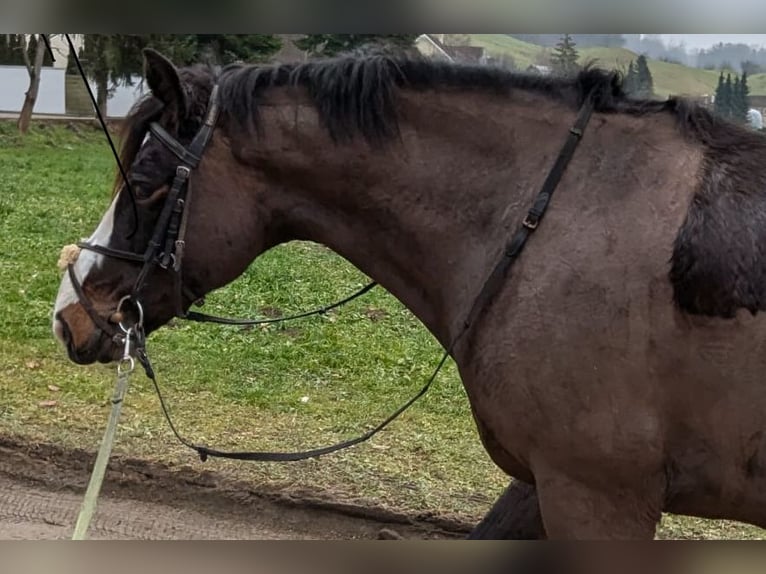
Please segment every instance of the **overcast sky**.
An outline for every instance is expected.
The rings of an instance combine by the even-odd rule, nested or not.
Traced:
[[[707,48],[719,42],[728,43],[744,43],[750,45],[755,45],[761,47],[766,47],[766,34],[660,34],[659,36],[667,43],[674,44],[678,44],[683,41],[688,49],[699,48]]]

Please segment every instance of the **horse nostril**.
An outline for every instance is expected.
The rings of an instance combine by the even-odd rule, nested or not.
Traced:
[[[71,334],[67,325],[65,321],[61,319],[60,313],[55,317],[54,326],[54,332],[58,339],[62,341],[67,346],[71,340]]]

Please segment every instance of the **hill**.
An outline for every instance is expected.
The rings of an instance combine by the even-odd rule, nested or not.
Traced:
[[[669,95],[686,95],[699,96],[713,93],[717,84],[719,71],[706,70],[648,58],[648,64],[654,80],[655,90],[658,96],[665,97]],[[472,34],[471,39],[473,45],[484,47],[490,54],[511,56],[517,67],[523,69],[532,64],[543,63],[551,50],[501,34]],[[626,70],[630,61],[639,57],[636,53],[624,48],[591,47],[578,49],[581,64],[591,60],[603,68]],[[766,74],[759,74],[750,77],[748,81],[751,95],[766,95]]]

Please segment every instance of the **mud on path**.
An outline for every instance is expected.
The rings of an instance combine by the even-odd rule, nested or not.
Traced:
[[[372,539],[393,537],[392,532],[404,538],[429,539],[463,538],[473,525],[423,517],[413,517],[381,509],[348,505],[310,494],[298,497],[277,492],[256,492],[251,485],[206,472],[117,456],[112,456],[89,532],[90,539]],[[79,450],[66,450],[49,444],[27,444],[16,440],[0,437],[0,539],[67,539],[71,537],[96,453]]]

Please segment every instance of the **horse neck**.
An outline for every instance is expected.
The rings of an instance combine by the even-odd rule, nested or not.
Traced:
[[[328,246],[378,282],[408,307],[445,346],[456,333],[514,227],[526,211],[534,187],[544,173],[574,113],[560,110],[555,121],[540,112],[542,96],[522,95],[512,103],[504,96],[475,93],[402,93],[398,108],[400,136],[379,149],[358,140],[348,144],[334,144],[320,123],[314,107],[291,104],[265,106],[262,113],[263,133],[250,161],[259,168],[258,178],[267,182],[264,199],[281,231],[278,242],[296,239],[313,241]]]

